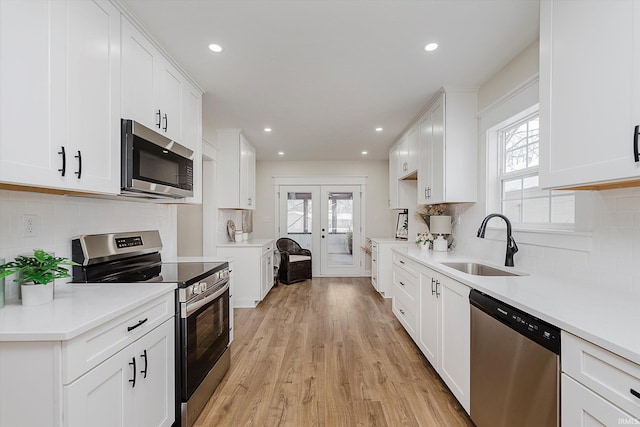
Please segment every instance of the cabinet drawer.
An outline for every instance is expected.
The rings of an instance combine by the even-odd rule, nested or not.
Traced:
[[[263,249],[262,254],[265,255],[273,252],[274,246],[274,245],[273,241],[269,243],[264,245],[263,244],[262,251]]]
[[[393,264],[407,271],[412,276],[417,278],[418,275],[417,270],[417,265],[411,261],[404,257],[395,253],[393,255]]]
[[[637,419],[622,410],[611,403],[575,381],[565,374],[562,374],[561,385],[562,394],[561,399],[561,425],[566,426],[574,426],[579,427],[595,425],[612,426],[625,425],[634,425],[638,423]]]
[[[62,371],[63,384],[68,384],[73,380],[102,362],[157,326],[175,315],[176,308],[175,303],[175,292],[171,292],[163,296],[134,309],[69,341],[63,342],[62,355],[63,364]]]
[[[411,337],[415,337],[415,332],[417,329],[417,319],[415,307],[415,304],[407,303],[406,299],[401,297],[397,297],[394,294],[393,303],[394,311],[397,317],[401,322]]]
[[[410,301],[417,301],[418,295],[418,281],[417,277],[412,276],[405,270],[394,265],[393,272],[393,282],[397,289],[394,295],[400,295],[405,294]]]
[[[562,336],[562,371],[595,392],[635,417],[640,417],[640,397],[636,397],[632,392],[640,393],[640,366],[589,342],[563,331]]]

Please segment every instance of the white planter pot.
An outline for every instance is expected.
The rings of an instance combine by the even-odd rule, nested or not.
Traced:
[[[21,284],[22,301],[22,305],[27,306],[31,306],[45,304],[50,302],[53,300],[54,292],[54,283],[50,283],[46,285],[34,284]]]

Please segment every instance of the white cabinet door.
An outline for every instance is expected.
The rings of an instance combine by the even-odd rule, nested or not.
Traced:
[[[72,151],[67,153],[68,178],[79,190],[111,194],[118,194],[120,189],[120,141],[121,137],[120,82],[120,12],[107,0],[91,0],[89,1],[67,1],[67,46],[66,50],[67,64],[67,103],[68,107],[67,124],[67,145]]]
[[[440,322],[439,303],[436,291],[436,278],[434,273],[429,269],[421,269],[420,276],[420,282],[419,336],[418,345],[425,356],[433,366],[437,368],[438,364],[438,336],[440,328]]]
[[[182,113],[183,117],[183,133],[182,140],[184,145],[194,151],[194,156],[193,160],[194,164],[193,178],[194,186],[194,196],[186,199],[185,202],[198,204],[202,203],[202,92],[186,82],[183,93],[184,100]]]
[[[273,286],[273,277],[274,273],[273,268],[273,258],[272,253],[266,253],[262,255],[262,260],[261,264],[262,266],[261,289],[261,298],[264,299],[270,290]]]
[[[175,371],[174,318],[171,318],[135,342],[136,356],[137,380],[135,390],[135,427],[150,427],[171,426],[175,419]]]
[[[419,158],[417,204],[431,204],[455,202],[475,202],[477,197],[477,126],[475,117],[477,113],[477,96],[476,92],[458,91],[442,91],[432,102],[425,114],[418,121],[418,140]]]
[[[127,20],[122,18],[122,112],[123,118],[133,119],[167,137],[184,145],[183,138],[183,93],[185,89],[186,80],[182,75],[153,45],[148,39]]]
[[[398,154],[396,170],[398,171],[398,177],[403,178],[410,175],[416,171],[418,163],[417,142],[417,136],[416,127],[414,126],[405,133],[398,144]]]
[[[561,376],[561,422],[562,426],[581,427],[612,426],[627,425],[637,425],[640,421],[611,403],[580,384],[564,373]]]
[[[400,161],[399,159],[400,155],[399,153],[400,151],[399,147],[394,147],[389,154],[389,206],[391,209],[395,209],[399,208],[398,193],[398,179],[400,172],[398,168]]]
[[[439,275],[437,286],[437,290],[440,306],[440,328],[439,359],[440,363],[438,371],[445,382],[466,411],[470,412],[470,311],[469,298],[470,288],[456,281],[444,276]]]
[[[25,1],[14,0],[2,0],[0,4],[0,112],[0,182],[59,188],[65,188],[69,185],[59,171],[63,166],[62,148],[66,143],[64,129],[66,121],[64,51],[65,47],[64,2],[40,0]],[[65,153],[69,164],[71,153]]]
[[[156,91],[156,107],[161,113],[161,122],[160,131],[162,134],[175,141],[182,142],[182,110],[184,78],[166,59],[159,57],[155,64],[157,67],[154,77],[158,79],[155,87]]]
[[[255,150],[252,145],[247,142],[243,135],[240,135],[240,208],[254,210],[255,208]]]
[[[636,67],[640,65],[638,15],[640,11],[640,3],[630,0],[611,1],[603,0],[595,1],[567,0],[557,1],[545,0],[541,2],[540,71],[540,186],[547,188],[570,187],[603,182],[640,178],[640,162],[634,161],[634,127],[640,124],[638,93],[640,89],[640,79]]]
[[[139,376],[135,350],[132,344],[105,361],[72,383],[64,387],[64,417],[66,427],[116,427],[135,426],[135,388],[133,384],[134,375],[136,380],[135,387],[139,386]]]
[[[157,51],[143,34],[138,31],[127,19],[122,17],[122,84],[121,88],[122,108],[122,118],[135,120],[147,127],[160,132],[161,116],[160,112],[156,107],[156,102],[155,98],[157,79],[153,77],[159,68]]]

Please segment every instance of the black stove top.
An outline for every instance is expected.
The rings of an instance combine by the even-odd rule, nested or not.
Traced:
[[[138,282],[159,283],[177,283],[179,288],[187,287],[217,272],[228,268],[228,262],[162,262],[158,253],[128,259],[102,263],[89,266],[73,266],[73,283],[134,283]]]

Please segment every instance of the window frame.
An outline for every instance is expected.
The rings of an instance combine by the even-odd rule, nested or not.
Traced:
[[[575,230],[576,218],[576,197],[574,191],[541,190],[538,185],[537,190],[547,192],[545,196],[528,197],[524,194],[525,188],[521,185],[519,198],[509,199],[504,198],[505,193],[504,188],[506,182],[529,177],[539,176],[539,158],[540,136],[538,124],[538,163],[532,166],[527,166],[521,169],[506,172],[506,158],[507,152],[505,136],[508,130],[519,127],[535,119],[540,117],[538,106],[524,110],[487,131],[494,133],[493,141],[487,141],[494,144],[497,157],[495,167],[491,168],[487,164],[488,172],[495,174],[496,182],[494,189],[498,209],[501,213],[505,213],[505,202],[517,200],[521,201],[517,221],[510,217],[515,229],[532,230],[560,230],[571,231]],[[544,199],[548,201],[548,214],[549,222],[528,222],[522,221],[524,215],[523,206],[525,200],[533,200],[536,199]],[[553,200],[565,196],[573,195],[573,209],[574,213],[573,222],[562,223],[558,222],[551,222],[552,218]],[[531,143],[526,140],[527,153]],[[526,139],[530,138],[528,127]]]

